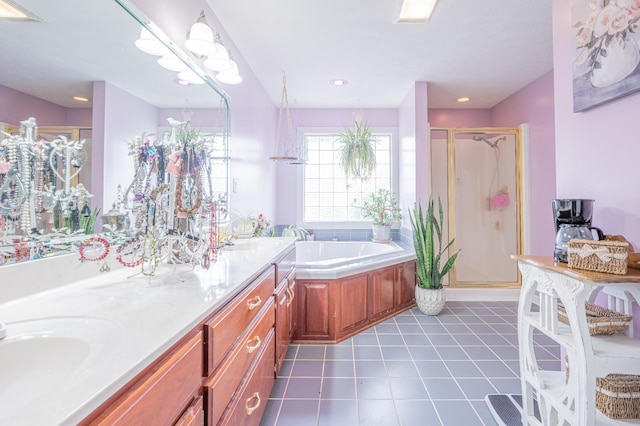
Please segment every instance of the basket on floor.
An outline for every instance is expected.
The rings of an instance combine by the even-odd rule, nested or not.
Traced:
[[[609,374],[604,378],[596,377],[596,407],[604,414],[610,418],[617,419],[631,419],[640,418],[640,376],[636,375],[613,374]]]
[[[627,274],[627,267],[629,244],[625,242],[606,240],[595,241],[593,240],[573,239],[568,242],[568,266],[572,268],[622,275]]]
[[[622,333],[632,320],[632,317],[585,301],[586,319],[590,335],[609,335]],[[558,303],[558,320],[563,323],[569,325],[569,320],[566,314],[566,310],[562,304]]]

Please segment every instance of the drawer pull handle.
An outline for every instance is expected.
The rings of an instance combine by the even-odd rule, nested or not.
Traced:
[[[253,352],[260,347],[261,343],[260,337],[259,336],[255,336],[254,338],[248,341],[247,340],[246,346],[248,353],[252,353]],[[252,342],[256,342],[252,345],[251,344]]]
[[[251,415],[255,410],[259,408],[261,403],[261,399],[259,393],[257,392],[250,397],[246,400],[245,407],[247,411],[247,415]],[[256,402],[253,406],[249,406],[250,402],[255,398]]]
[[[261,305],[262,301],[260,297],[261,296],[257,296],[247,301],[247,305],[249,310],[252,310],[257,307]]]

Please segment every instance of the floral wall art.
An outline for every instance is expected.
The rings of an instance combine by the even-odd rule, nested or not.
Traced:
[[[640,47],[640,30],[637,25],[640,18],[640,0],[577,0],[572,7],[572,21],[574,32],[573,85],[573,112],[584,111],[634,92],[640,90]]]

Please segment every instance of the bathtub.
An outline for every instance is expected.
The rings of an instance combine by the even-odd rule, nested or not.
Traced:
[[[297,241],[296,246],[296,274],[299,279],[334,279],[369,271],[415,259],[415,253],[412,249],[393,242],[387,243],[377,243],[365,241]]]

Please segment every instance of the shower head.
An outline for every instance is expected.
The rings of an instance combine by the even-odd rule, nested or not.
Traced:
[[[504,138],[500,138],[492,142],[485,138],[480,136],[474,135],[472,138],[473,140],[480,141],[484,142],[493,148],[496,148],[499,141],[503,139]]]

